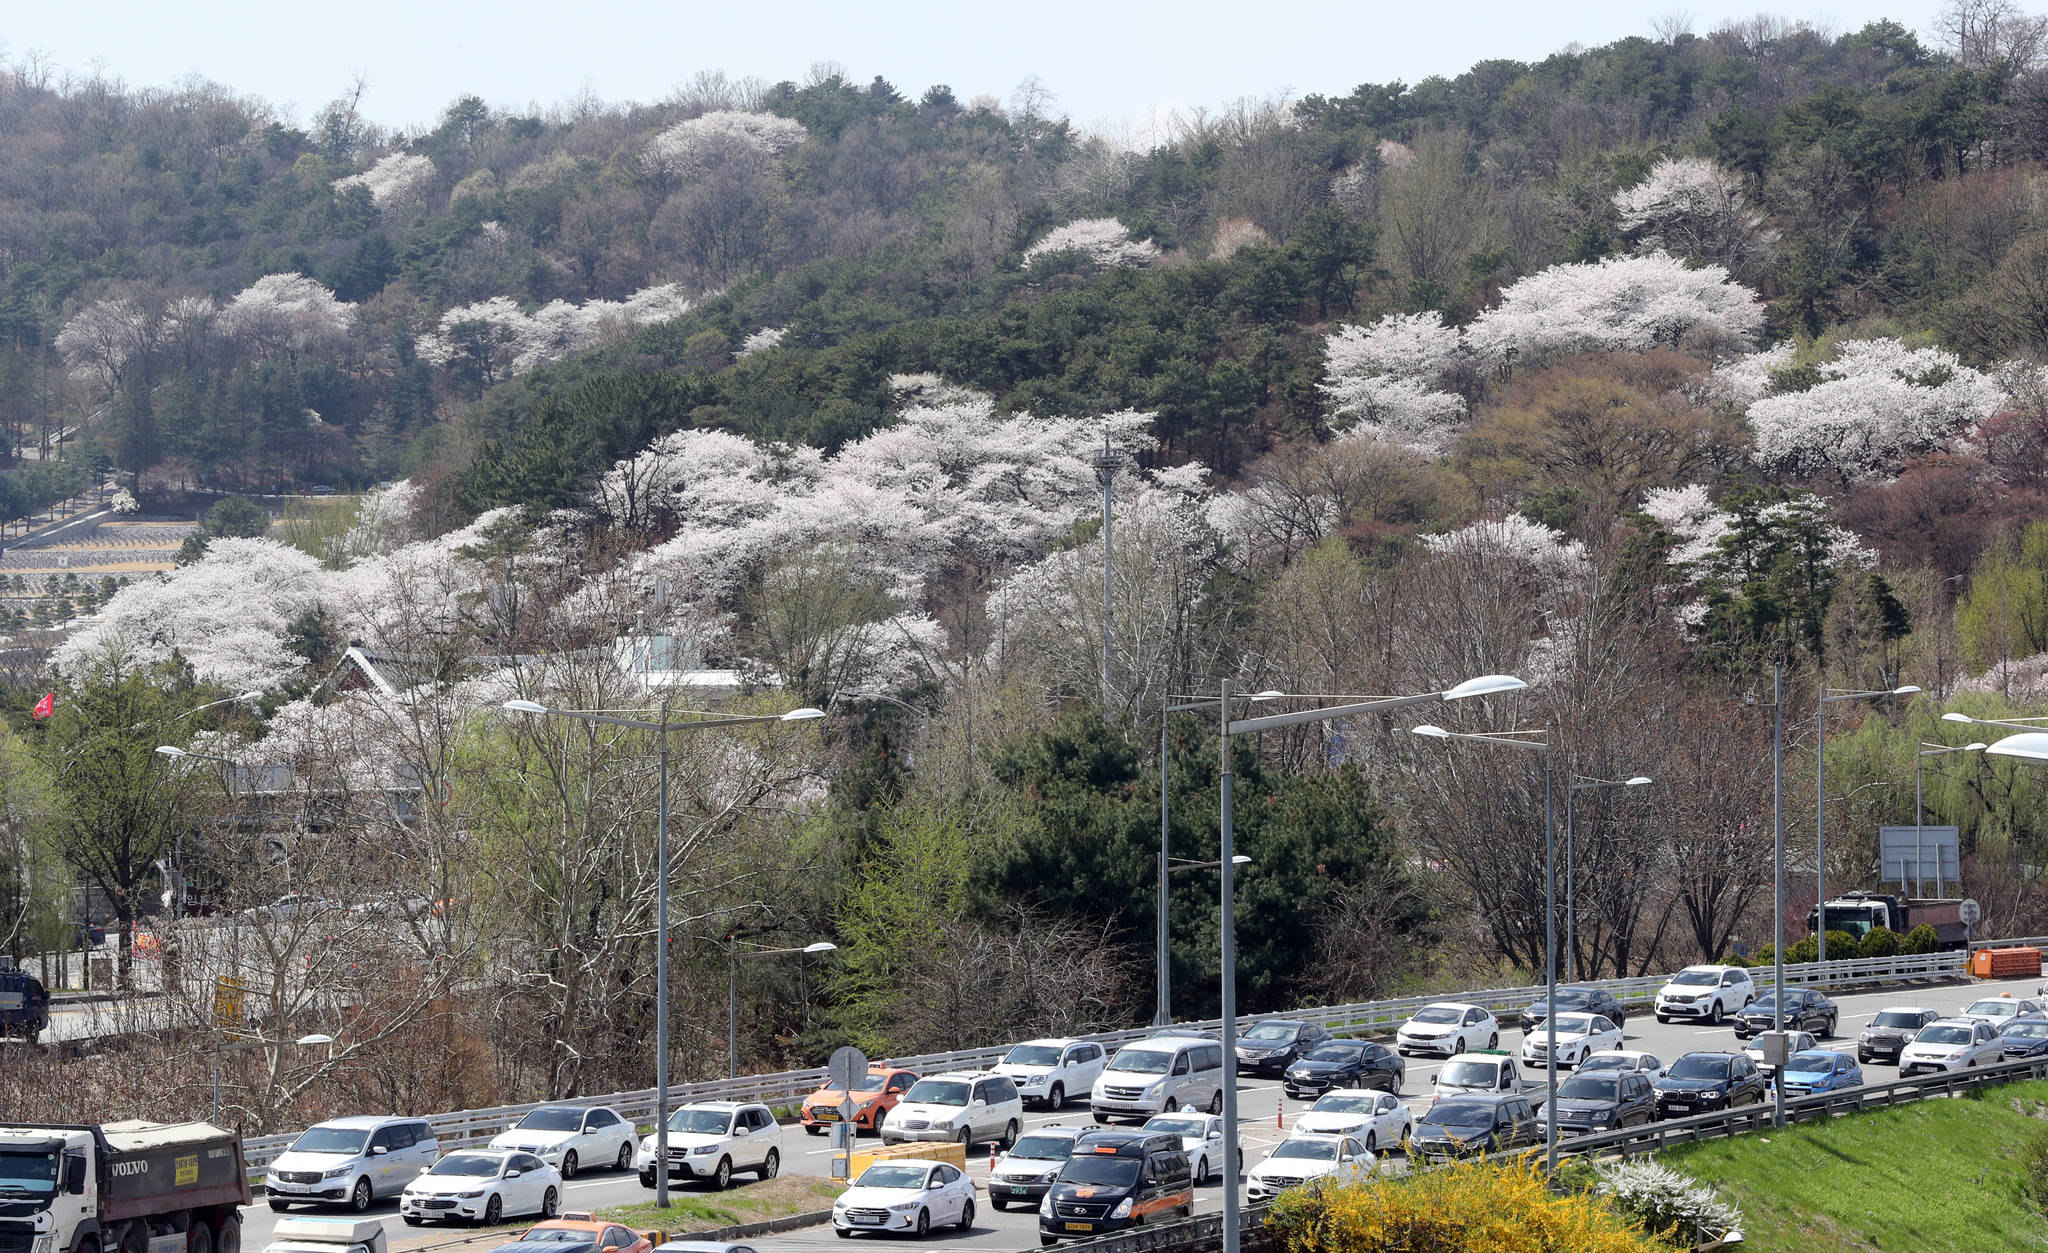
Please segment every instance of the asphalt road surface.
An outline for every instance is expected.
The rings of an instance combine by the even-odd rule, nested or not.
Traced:
[[[1974,1000],[2004,992],[2031,997],[2043,984],[2042,978],[1983,982],[1958,980],[1835,997],[1841,1011],[1840,1035],[1821,1044],[1853,1053],[1856,1036],[1880,1010],[1892,1006],[1925,1006],[1952,1015]],[[1276,1079],[1240,1080],[1239,1103],[1247,1166],[1262,1160],[1309,1103],[1284,1099]],[[1737,1045],[1731,1027],[1684,1023],[1659,1024],[1647,1011],[1627,1020],[1626,1047],[1653,1053],[1668,1063],[1687,1052],[1731,1049]],[[973,1231],[935,1230],[926,1242],[973,1250],[1024,1250],[1037,1248],[1036,1208],[996,1213],[982,1194]],[[563,1209],[594,1210],[653,1199],[633,1173],[590,1173],[566,1185]],[[780,1132],[785,1172],[829,1176],[830,1138],[808,1136],[792,1125]],[[458,1241],[471,1233],[463,1229],[405,1227],[398,1219],[395,1201],[383,1201],[372,1212],[384,1220],[392,1251]],[[850,1253],[852,1243],[839,1240],[828,1225],[749,1241],[775,1253],[816,1253],[828,1247]],[[1441,1059],[1408,1058],[1403,1097],[1418,1116],[1430,1103],[1431,1079],[1443,1065]],[[261,1200],[245,1211],[244,1250],[263,1253],[277,1216]],[[1025,1130],[1050,1124],[1091,1122],[1085,1107],[1056,1113],[1026,1110]],[[1221,1208],[1220,1182],[1197,1190],[1197,1213]],[[987,1178],[989,1158],[985,1145],[969,1155],[970,1174]],[[1897,1077],[1892,1067],[1866,1066],[1868,1080],[1882,1083]],[[1502,1033],[1501,1048],[1519,1051],[1522,1034],[1511,1026]],[[1528,1087],[1538,1103],[1542,1100],[1544,1074],[1535,1068]],[[510,1236],[480,1236],[469,1247],[486,1250]]]

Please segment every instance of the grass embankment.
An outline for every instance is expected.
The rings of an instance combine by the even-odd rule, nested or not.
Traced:
[[[1995,1086],[1958,1099],[1935,1100],[1788,1127],[1783,1133],[1745,1136],[1682,1146],[1660,1155],[1659,1160],[1716,1187],[1744,1211],[1745,1248],[1761,1253],[1967,1253],[2048,1248],[2048,1222],[2021,1197],[2020,1149],[2028,1138],[2048,1126],[2048,1081]]]
[[[659,1210],[652,1201],[600,1210],[597,1217],[639,1230],[657,1229],[676,1235],[826,1210],[845,1185],[817,1177],[781,1176],[773,1180],[738,1183],[726,1192],[701,1192],[682,1187],[671,1187],[669,1210]]]

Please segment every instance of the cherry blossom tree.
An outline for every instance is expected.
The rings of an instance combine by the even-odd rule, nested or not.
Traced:
[[[648,170],[674,179],[699,175],[715,164],[734,162],[762,169],[809,137],[806,128],[794,120],[767,113],[718,109],[687,120],[659,133],[649,143],[641,158]]]
[[[1738,178],[1705,158],[1692,157],[1663,159],[1639,185],[1617,192],[1613,198],[1620,226],[1642,252],[1668,252],[1690,261],[1714,263],[1740,275],[1753,275],[1774,257],[1778,236],[1766,227],[1764,216],[1747,203]]]
[[[334,186],[338,189],[359,186],[367,189],[378,208],[387,212],[407,206],[419,200],[426,187],[435,177],[436,171],[432,159],[420,154],[393,152],[383,157],[362,173],[336,180]]]
[[[1749,348],[1764,325],[1764,311],[1755,292],[1731,280],[1726,269],[1715,264],[1693,269],[1666,253],[1553,266],[1516,282],[1503,291],[1498,305],[1477,317],[1467,338],[1475,351],[1490,362],[1506,362],[1510,351],[1525,365],[1564,355],[1588,352],[1641,352],[1660,345],[1717,357]]]
[[[1843,341],[1832,358],[1817,366],[1819,381],[1804,389],[1763,397],[1748,408],[1757,464],[1805,478],[1832,476],[1844,483],[1891,478],[1906,459],[1966,434],[1998,410],[2004,395],[1995,379],[1962,364],[1957,356],[1939,348],[1911,349],[1893,339]]]
[[[1467,413],[1464,398],[1444,389],[1467,362],[1462,334],[1445,324],[1436,311],[1410,315],[1390,314],[1369,326],[1345,325],[1327,335],[1324,377],[1319,385],[1336,417],[1349,420],[1347,435],[1388,442],[1432,456],[1446,453]]]
[[[1076,253],[1091,264],[1100,268],[1149,265],[1160,257],[1160,248],[1151,241],[1134,239],[1128,229],[1114,218],[1103,217],[1077,220],[1056,228],[1024,250],[1021,263],[1028,268],[1036,261],[1064,253]]]
[[[123,384],[132,366],[142,366],[155,349],[160,331],[158,314],[135,295],[121,295],[91,302],[78,309],[64,324],[54,341],[73,378],[96,383],[111,390]]]
[[[746,337],[735,356],[743,357],[775,348],[781,344],[788,331],[788,327],[763,327]]]
[[[1589,569],[1585,546],[1556,530],[1514,512],[1499,519],[1484,519],[1446,534],[1421,536],[1422,547],[1430,553],[1445,556],[1468,556],[1484,554],[1524,570],[1529,586],[1544,603],[1555,604]]]
[[[1757,352],[1741,355],[1715,365],[1701,389],[1701,398],[1744,410],[1771,393],[1771,374],[1795,364],[1798,346],[1788,341]]]
[[[220,313],[219,322],[224,330],[259,356],[296,359],[342,341],[354,325],[356,306],[337,299],[332,291],[301,273],[268,274],[237,294]]]
[[[644,326],[671,320],[688,312],[694,305],[676,284],[661,284],[637,291],[622,301],[592,300],[579,305],[556,299],[528,315],[511,298],[500,296],[445,310],[434,330],[419,336],[415,346],[424,361],[437,366],[466,368],[484,386],[535,369]]]

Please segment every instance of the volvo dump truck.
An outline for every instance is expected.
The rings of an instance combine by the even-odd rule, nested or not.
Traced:
[[[128,1121],[96,1125],[0,1124],[0,1253],[241,1253],[240,1209],[252,1196],[239,1134],[204,1123],[164,1124]]]
[[[1880,892],[1853,891],[1825,902],[1828,929],[1862,937],[1878,926],[1904,936],[1920,924],[1930,925],[1936,933],[1940,950],[1962,949],[1968,946],[1970,925],[1963,920],[1975,906],[1975,902],[1959,898],[1907,898]],[[1817,925],[1819,911],[1810,909],[1806,928],[1811,935]]]

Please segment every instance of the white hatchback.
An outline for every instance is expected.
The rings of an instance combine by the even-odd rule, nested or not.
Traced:
[[[992,1070],[1009,1078],[1026,1104],[1041,1104],[1054,1111],[1062,1109],[1070,1098],[1089,1093],[1106,1066],[1106,1053],[1101,1045],[1090,1041],[1055,1038],[1028,1041],[1014,1046]]]
[[[973,1228],[975,1184],[962,1170],[950,1164],[928,1160],[899,1158],[879,1161],[869,1166],[832,1205],[832,1220],[836,1236],[849,1239],[857,1230],[924,1236],[932,1227],[950,1224],[964,1232]]]
[[[1902,1078],[1933,1071],[1953,1071],[2004,1061],[2003,1045],[1996,1029],[1983,1019],[1941,1019],[1924,1027],[1900,1052],[1899,1069]]]
[[[1624,1034],[1609,1018],[1598,1014],[1560,1012],[1554,1022],[1534,1027],[1525,1037],[1521,1052],[1523,1062],[1547,1067],[1553,1054],[1559,1066],[1573,1067],[1590,1054],[1621,1047]]]
[[[1362,1141],[1368,1152],[1391,1149],[1403,1143],[1413,1131],[1413,1117],[1406,1104],[1394,1095],[1382,1091],[1363,1089],[1337,1089],[1323,1094],[1309,1110],[1297,1116],[1294,1129],[1298,1133],[1349,1135]]]
[[[507,1217],[525,1214],[554,1218],[560,1202],[562,1180],[557,1170],[533,1154],[506,1150],[468,1150],[448,1154],[405,1186],[400,1196],[400,1215],[407,1225],[418,1226],[430,1221],[461,1221],[494,1226]]]
[[[1460,1053],[1498,1047],[1500,1025],[1492,1013],[1480,1006],[1451,1002],[1432,1003],[1417,1012],[1396,1031],[1397,1050],[1404,1056],[1420,1052],[1450,1057]]]

